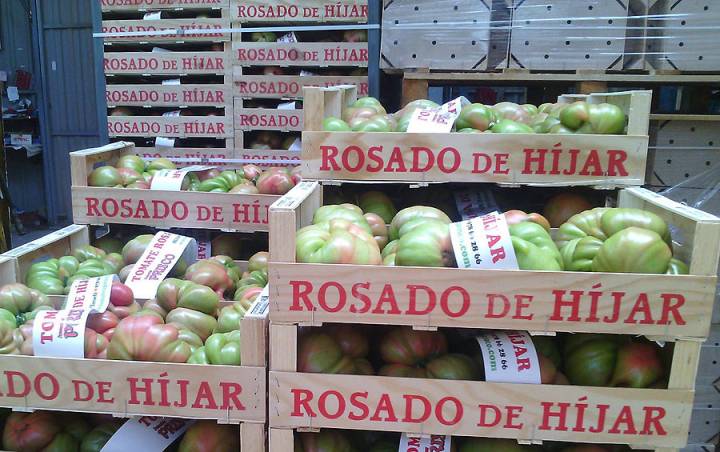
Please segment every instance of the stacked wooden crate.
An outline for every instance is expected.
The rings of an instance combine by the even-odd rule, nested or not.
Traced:
[[[297,3],[275,0],[259,0],[251,1],[231,0],[230,13],[233,29],[265,30],[233,34],[232,49],[235,145],[241,158],[261,158],[280,163],[299,160],[299,132],[303,130],[302,99],[304,86],[329,86],[347,83],[357,84],[362,92],[367,93],[368,85],[367,73],[368,57],[367,32],[353,31],[352,26],[368,23],[368,0],[348,0],[336,1],[314,0]],[[324,25],[348,25],[348,30],[321,30]],[[310,26],[307,31],[282,30],[293,26]],[[265,27],[281,27],[272,30]],[[357,42],[346,42],[356,38]]]
[[[303,171],[308,179],[271,206],[270,265],[270,359],[269,394],[270,448],[274,451],[292,450],[295,432],[331,428],[403,432],[412,435],[442,434],[516,439],[523,444],[556,441],[625,444],[637,449],[673,450],[686,445],[701,345],[708,338],[720,248],[720,219],[641,189],[647,148],[649,97],[641,93],[597,95],[597,99],[618,104],[629,114],[628,136],[569,135],[476,135],[469,138],[461,134],[323,132],[320,126],[323,116],[337,116],[356,96],[353,89],[309,89],[305,98],[306,119],[303,140]],[[512,185],[621,187],[616,205],[654,211],[676,230],[674,248],[678,256],[690,264],[689,276],[402,267],[297,263],[295,231],[311,223],[314,212],[322,205],[325,184],[372,182],[416,185],[451,181],[506,183]],[[325,323],[404,325],[420,330],[452,328],[523,329],[542,336],[566,332],[639,335],[672,343],[672,361],[667,389],[535,385],[372,376],[304,373],[298,371],[298,345],[300,328],[316,328]],[[520,163],[536,149],[542,149],[547,148],[573,149],[586,156],[621,149],[631,170],[589,178],[566,171],[546,175]],[[653,321],[636,322],[634,306],[650,301],[651,311],[660,307],[663,295],[683,298],[680,321],[663,321],[653,313]],[[412,149],[422,149],[438,163],[419,171],[397,174],[398,161],[412,162]],[[421,285],[442,301],[420,310],[407,290]],[[514,300],[528,311],[507,310],[502,317],[488,311],[491,297]],[[581,297],[576,314],[563,315],[564,296],[571,291]],[[474,155],[492,162],[501,159],[499,171],[473,171]],[[358,158],[366,147],[374,149],[373,171],[366,171]],[[425,406],[427,416],[417,420],[411,400]],[[621,294],[626,302],[613,311],[610,293]],[[452,154],[453,172],[442,166],[442,155]],[[395,155],[392,165],[374,165]],[[498,415],[493,422],[486,417],[488,408]],[[460,288],[470,300],[452,294]],[[595,320],[613,312],[602,323]]]
[[[219,0],[215,2],[184,2],[151,0],[143,2],[118,2],[102,0],[104,42],[105,46],[104,67],[107,82],[106,95],[108,110],[108,132],[111,140],[123,139],[135,141],[139,155],[146,157],[200,158],[234,158],[232,114],[233,108],[231,89],[230,40],[229,0]]]

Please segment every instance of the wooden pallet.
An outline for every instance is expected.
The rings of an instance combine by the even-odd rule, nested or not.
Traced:
[[[314,22],[318,23],[333,22],[353,22],[366,23],[368,16],[368,0],[344,0],[340,1],[326,0],[304,0],[301,4],[286,0],[253,0],[249,1],[231,0],[230,10],[232,21],[240,23],[301,23]]]
[[[585,98],[590,103],[611,102],[622,108],[629,118],[627,135],[540,134],[378,133],[339,132],[322,132],[322,119],[329,116],[340,117],[343,107],[358,98],[354,86],[328,88],[306,88],[304,104],[305,114],[305,130],[303,134],[302,172],[305,178],[323,180],[393,182],[486,182],[512,184],[552,186],[586,185],[604,188],[639,185],[644,182],[648,142],[648,120],[651,94],[646,91],[637,91],[569,97],[563,95],[557,100],[562,103]],[[587,159],[599,158],[604,167],[591,172],[582,168]],[[578,166],[574,169],[561,167],[570,161],[569,149],[578,150]],[[608,165],[611,154],[622,160],[621,167],[612,168]],[[550,155],[558,155],[560,168],[551,169]]]
[[[676,448],[685,445],[701,342],[708,336],[720,249],[707,245],[720,242],[720,218],[686,207],[638,187],[620,191],[619,206],[642,208],[656,213],[677,229],[675,252],[691,265],[690,276],[516,271],[500,271],[345,265],[295,264],[294,231],[310,223],[314,212],[322,203],[321,185],[306,180],[271,207],[270,263],[270,417],[272,450],[286,450],[293,428],[341,428],[451,434],[465,436],[498,436],[533,442],[548,440],[619,443],[652,448]],[[298,328],[326,323],[410,325],[423,330],[441,327],[507,329],[523,329],[542,334],[561,332],[590,332],[616,334],[637,334],[675,342],[668,390],[535,386],[504,384],[296,373]],[[596,322],[584,314],[591,301],[585,300],[576,319],[555,313],[555,304],[568,289],[583,292],[593,287],[602,292],[622,291],[629,301],[672,294],[686,300],[679,312],[684,322],[624,323],[631,315],[632,305],[620,307],[617,321],[609,323]],[[543,417],[545,410],[560,403],[577,404],[579,400],[591,404],[608,404],[616,415],[622,409],[633,413],[634,419],[652,406],[661,407],[667,415],[663,421],[664,434],[639,434],[604,432],[590,434],[551,427]],[[366,400],[372,411],[380,396],[386,392],[393,403],[403,400],[403,394],[421,395],[436,405],[449,397],[458,400],[465,414],[448,424],[438,417],[419,423],[347,417],[347,411],[336,418],[337,397],[345,397],[362,390],[370,390]],[[520,418],[523,428],[477,427],[478,405],[482,403],[523,406]],[[448,301],[424,310],[410,303],[408,287],[422,285]],[[511,305],[505,316],[488,315],[485,300],[501,298],[505,300],[533,300],[525,312],[518,313]],[[314,410],[314,417],[302,411],[296,396],[313,394],[313,404],[324,393],[334,408]],[[371,305],[367,310],[354,305],[353,286],[360,281]],[[396,308],[386,311],[372,303],[391,291]],[[332,287],[332,294],[345,293],[345,298],[320,299],[325,286]],[[607,305],[598,307],[598,317],[609,313]],[[461,287],[469,298],[450,293]]]
[[[173,227],[215,229],[240,232],[268,231],[268,207],[279,197],[272,195],[243,195],[224,193],[213,193],[94,187],[87,186],[88,175],[98,163],[114,164],[121,155],[136,153],[133,143],[117,142],[103,147],[78,151],[71,153],[73,216],[75,222],[79,224],[101,224],[116,223],[145,225],[155,227]]]
[[[402,104],[415,100],[428,98],[428,86],[449,85],[510,85],[543,86],[563,84],[574,84],[577,93],[606,92],[609,84],[621,84],[625,86],[675,84],[717,84],[718,75],[681,72],[677,71],[596,71],[588,70],[566,71],[534,71],[519,69],[507,69],[491,72],[440,72],[425,69],[412,71],[385,71],[402,75]]]

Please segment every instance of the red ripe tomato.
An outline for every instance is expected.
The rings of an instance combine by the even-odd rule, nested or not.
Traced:
[[[441,332],[435,331],[418,331],[408,327],[401,327],[392,330],[383,338],[380,345],[382,358],[386,363],[393,364],[405,364],[411,366],[423,363],[439,355],[447,352],[447,341],[445,337]]]
[[[560,193],[549,200],[546,204],[543,213],[550,223],[551,227],[559,227],[574,215],[590,209],[593,207],[587,199],[580,195],[572,193]]]
[[[240,435],[238,427],[233,425],[218,424],[217,422],[209,420],[200,420],[188,428],[183,437],[178,448],[178,452],[232,452],[240,450],[240,446],[239,441]]]

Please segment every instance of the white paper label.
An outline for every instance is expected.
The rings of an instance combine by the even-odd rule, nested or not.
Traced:
[[[466,98],[461,96],[437,108],[423,109],[416,109],[413,113],[408,125],[407,132],[430,133],[446,133],[450,132],[456,119],[457,119],[463,106],[470,103]]]
[[[294,101],[290,101],[292,102],[280,103],[277,108],[279,110],[295,110],[296,108],[296,102]]]
[[[285,34],[277,38],[276,42],[281,43],[297,43],[298,41],[296,36],[294,32],[290,32],[290,33]]]
[[[153,12],[148,12],[144,14],[143,19],[144,20],[160,20],[161,18],[161,11],[157,11]]]
[[[451,239],[458,268],[505,269],[515,270],[519,269],[510,234],[504,215],[497,212],[494,212],[468,220],[450,224]]]
[[[57,311],[41,311],[37,313],[33,325],[33,355],[38,356],[67,358],[84,358],[84,343],[85,325],[90,311],[70,309]]]
[[[181,80],[178,78],[174,79],[163,80],[161,83],[163,85],[179,85],[181,84]]]
[[[507,383],[541,384],[541,377],[539,359],[530,335],[523,331],[490,331],[476,338],[482,353],[485,372],[485,381]]]
[[[180,117],[181,113],[181,111],[179,110],[176,110],[172,111],[165,112],[161,115],[164,117]]]
[[[8,86],[6,90],[8,98],[11,102],[13,102],[19,100],[19,92],[17,87],[15,86]]]
[[[472,189],[456,191],[454,195],[457,209],[463,220],[471,219],[488,213],[499,209],[491,191],[487,189]]]
[[[115,275],[106,275],[104,276],[91,278],[83,280],[74,280],[70,288],[63,309],[80,309],[95,312],[103,312],[106,310],[110,300],[111,288],[114,281],[120,279]]]
[[[71,286],[62,310],[56,311],[41,311],[36,316],[33,325],[33,355],[38,356],[73,358],[84,358],[84,344],[85,326],[89,315],[96,312],[100,313],[105,311],[109,303],[113,280],[119,280],[116,274],[74,281]]]
[[[416,437],[411,437],[404,433],[401,436],[398,452],[447,452],[451,451],[451,436],[435,435]]]
[[[159,417],[155,416],[131,417],[119,428],[102,448],[100,452],[124,452],[131,451],[162,452],[173,442],[178,438],[196,421],[188,419]]]
[[[212,256],[211,251],[211,240],[197,240],[196,238],[197,244],[197,260],[208,259]]]
[[[182,183],[186,175],[191,172],[203,171],[215,168],[211,166],[195,165],[177,169],[166,169],[157,171],[154,175],[152,179],[150,188],[153,190],[158,190],[181,191]]]
[[[171,270],[174,265],[182,258],[187,260],[188,265],[193,263],[197,254],[197,244],[195,239],[170,233],[166,231],[162,231],[155,234],[155,235],[140,258],[134,265],[125,283],[132,289],[136,298],[147,299],[155,297],[159,285]]]
[[[301,140],[300,138],[296,138],[289,148],[288,150],[291,151],[296,152],[300,152],[302,149],[302,145]]]
[[[159,47],[153,47],[151,51],[151,52],[156,53],[168,53],[172,51],[170,50]]]
[[[269,285],[266,285],[263,289],[261,293],[256,298],[246,313],[245,317],[256,318],[266,318],[269,312]]]
[[[175,143],[175,138],[157,137],[156,136],[155,142],[155,146],[158,147],[167,147],[171,148],[174,147]]]

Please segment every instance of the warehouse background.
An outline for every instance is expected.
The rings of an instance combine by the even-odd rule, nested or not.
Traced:
[[[22,211],[45,211],[50,223],[71,223],[69,151],[100,145],[107,141],[101,58],[103,42],[92,38],[93,20],[98,28],[100,20],[99,7],[93,0],[3,0],[0,4],[0,70],[6,72],[10,83],[15,82],[16,70],[26,71],[32,75],[30,87],[19,94],[31,100],[38,109],[39,136],[43,151],[41,157],[26,158],[21,151],[6,150],[8,164],[8,184],[15,204]],[[87,62],[89,55],[96,63]]]

